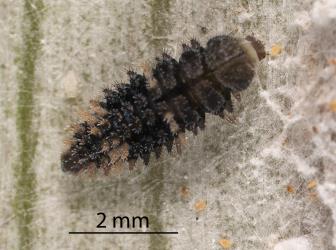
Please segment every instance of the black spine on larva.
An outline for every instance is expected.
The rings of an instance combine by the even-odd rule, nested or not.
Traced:
[[[130,84],[119,84],[115,90],[104,89],[104,98],[100,101],[93,101],[92,108],[86,115],[85,120],[75,126],[70,148],[62,154],[62,167],[64,171],[77,172],[90,167],[108,169],[119,162],[124,161],[134,162],[141,157],[146,165],[153,151],[158,158],[164,146],[170,153],[174,140],[178,140],[179,134],[189,130],[196,134],[198,129],[204,129],[206,112],[225,117],[225,111],[232,112],[231,94],[246,89],[253,79],[255,63],[253,53],[261,59],[266,55],[261,42],[252,37],[247,37],[245,41],[250,43],[250,47],[243,46],[243,40],[224,35],[215,37],[209,40],[205,49],[194,39],[190,40],[190,45],[182,44],[183,51],[178,61],[164,52],[161,58],[156,59],[157,63],[149,75],[141,75],[132,71],[128,72]]]

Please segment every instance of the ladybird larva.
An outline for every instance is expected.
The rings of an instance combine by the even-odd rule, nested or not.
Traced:
[[[120,85],[113,89],[104,89],[102,100],[91,101],[91,110],[85,113],[84,120],[75,126],[71,146],[61,155],[62,170],[75,173],[88,168],[102,168],[106,171],[126,160],[131,167],[139,157],[147,165],[152,151],[159,159],[163,146],[170,152],[174,142],[179,145],[181,134],[188,130],[196,134],[198,129],[204,129],[205,123],[205,114],[210,113],[224,117],[233,111],[232,106],[231,96],[239,96],[239,92],[247,88],[253,79],[257,62],[265,57],[264,45],[258,40],[251,36],[241,39],[226,35],[220,35],[210,39],[204,48],[196,39],[191,39],[190,44],[182,44],[183,51],[178,61],[166,53],[162,54],[161,58],[156,58],[156,66],[151,70],[146,68],[144,75],[128,70],[129,84]]]

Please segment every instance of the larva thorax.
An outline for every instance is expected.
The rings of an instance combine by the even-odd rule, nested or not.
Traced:
[[[205,114],[210,113],[224,117],[233,110],[232,106],[231,95],[238,96],[239,92],[247,88],[253,79],[256,63],[265,57],[264,47],[261,42],[250,36],[245,39],[237,39],[230,36],[223,35],[211,38],[208,42],[206,47],[202,47],[195,39],[190,40],[190,45],[182,44],[183,51],[178,61],[166,53],[163,53],[161,58],[156,58],[156,65],[152,70],[145,68],[142,75],[132,71],[127,72],[131,83],[117,86],[116,89],[104,89],[104,98],[99,101],[91,101],[91,111],[85,113],[84,120],[75,126],[71,147],[62,154],[62,167],[63,171],[77,172],[89,168],[102,168],[107,172],[114,166],[127,160],[132,166],[138,158],[142,158],[147,165],[152,151],[159,157],[164,146],[170,152],[174,143],[179,147],[183,133],[188,130],[196,134],[198,129],[203,129],[205,125]]]

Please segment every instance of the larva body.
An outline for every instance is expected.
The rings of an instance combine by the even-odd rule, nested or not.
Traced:
[[[245,39],[238,39],[225,35],[212,37],[207,43],[206,47],[202,47],[196,40],[192,39],[188,45],[183,44],[183,51],[178,61],[164,52],[161,58],[157,58],[156,66],[151,70],[147,70],[141,75],[132,71],[128,72],[130,83],[119,86],[115,89],[104,89],[104,98],[99,101],[91,101],[91,110],[84,115],[85,119],[80,123],[74,126],[74,132],[69,149],[63,153],[61,158],[63,170],[75,173],[88,168],[101,168],[108,172],[114,166],[122,162],[126,161],[132,166],[138,158],[142,158],[147,165],[152,151],[159,157],[164,146],[170,152],[174,142],[179,150],[181,136],[187,129],[196,134],[198,129],[203,129],[205,125],[205,113],[211,113],[223,117],[232,111],[231,95],[235,95],[248,87],[254,76],[256,63],[265,57],[264,47],[261,42],[250,36]]]

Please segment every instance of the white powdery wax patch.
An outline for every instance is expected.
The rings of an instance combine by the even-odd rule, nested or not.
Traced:
[[[312,250],[312,247],[308,239],[304,237],[297,237],[299,238],[294,238],[282,241],[277,244],[274,248],[274,250]]]
[[[312,19],[315,24],[321,26],[326,26],[330,24],[332,23],[330,22],[336,21],[336,1],[334,0],[321,0],[323,1],[319,1],[315,2],[312,11]]]
[[[336,67],[333,65],[329,65],[331,66],[328,66],[321,71],[319,75],[320,78],[326,81],[330,80],[335,74],[336,72]]]
[[[333,213],[333,218],[335,224],[336,218],[336,212],[335,214],[336,208],[336,184],[328,182],[326,182],[318,187],[318,191],[321,197],[325,204],[327,204],[332,209]],[[336,238],[334,237],[333,241],[333,245],[336,246]],[[334,228],[334,235],[336,234],[335,227]]]
[[[311,18],[308,11],[299,11],[301,12],[296,12],[294,16],[296,17],[291,25],[289,26],[301,28],[302,30],[306,31],[310,28],[311,24]]]

